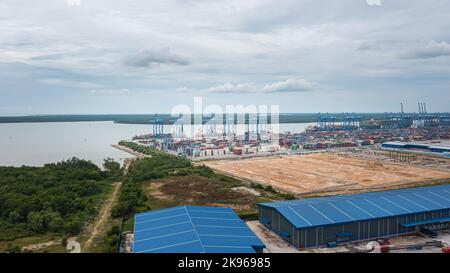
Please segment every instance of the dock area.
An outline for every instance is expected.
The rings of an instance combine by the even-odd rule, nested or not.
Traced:
[[[152,157],[149,155],[143,154],[135,151],[131,149],[121,145],[115,144],[111,145],[111,146],[117,149],[121,150],[130,154],[140,159],[146,158],[148,157]]]

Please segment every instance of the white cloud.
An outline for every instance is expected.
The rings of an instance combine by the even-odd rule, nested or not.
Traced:
[[[209,88],[208,89],[209,92],[216,93],[228,94],[233,93],[237,94],[254,93],[273,93],[296,92],[303,92],[310,91],[314,90],[317,86],[317,84],[303,79],[289,79],[284,81],[267,84],[261,87],[256,86],[254,83],[240,83],[236,84],[228,83]]]
[[[256,90],[254,84],[250,83],[241,83],[237,84],[228,83],[221,85],[219,85],[214,87],[208,88],[208,91],[214,93],[226,93],[224,94],[233,93],[248,93],[255,92]]]
[[[317,84],[313,82],[310,82],[304,79],[287,79],[289,80],[274,83],[266,85],[262,88],[262,91],[266,93],[276,93],[297,92],[305,92],[314,90],[317,86]]]

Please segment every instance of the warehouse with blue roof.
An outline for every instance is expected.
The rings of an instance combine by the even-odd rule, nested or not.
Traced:
[[[384,149],[404,150],[408,151],[412,151],[430,153],[437,155],[440,155],[450,157],[450,146],[446,145],[433,145],[421,143],[411,142],[384,142],[381,147]]]
[[[265,246],[236,214],[233,210],[229,208],[198,206],[180,206],[172,208],[152,211],[136,214],[134,224],[134,239],[131,250],[135,253],[257,253],[262,252]]]
[[[296,200],[279,202],[263,203],[259,204],[259,221],[264,225],[299,249],[334,245],[344,242],[371,240],[407,234],[425,230],[436,230],[450,228],[450,185],[415,188],[358,194]]]

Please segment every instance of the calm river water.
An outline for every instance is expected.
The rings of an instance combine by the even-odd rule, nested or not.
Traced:
[[[41,166],[46,163],[56,162],[70,158],[74,156],[80,158],[89,160],[100,166],[105,158],[110,158],[120,161],[131,156],[110,146],[112,144],[117,144],[120,140],[129,139],[136,135],[149,133],[153,130],[151,125],[118,124],[111,122],[62,122],[60,123],[24,123],[0,124],[0,166],[19,166],[23,165],[34,166]],[[314,124],[308,123],[296,123],[294,124],[280,124],[280,131],[303,132],[307,126]],[[168,131],[170,126],[166,126]]]

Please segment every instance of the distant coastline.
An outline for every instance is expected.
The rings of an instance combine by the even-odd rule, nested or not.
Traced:
[[[169,114],[112,114],[110,115],[44,115],[22,116],[0,116],[0,123],[31,123],[54,122],[84,122],[105,121],[109,121],[117,123],[130,124],[153,124],[156,119],[161,119],[164,124],[173,124],[176,119]],[[279,123],[305,123],[316,122],[321,114],[318,113],[282,113],[279,117]],[[368,120],[373,119],[377,120],[385,118],[385,113],[352,113],[352,115],[357,115],[363,120]],[[336,118],[336,122],[342,119],[349,113],[329,113]]]

